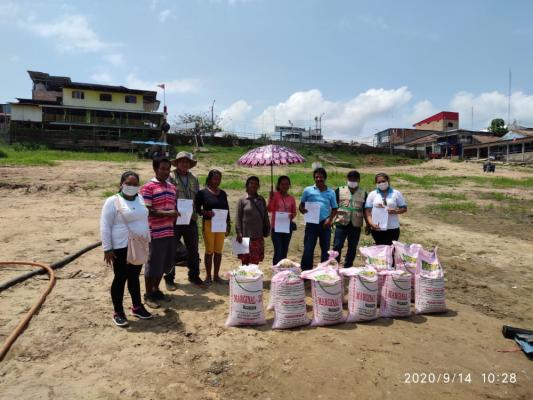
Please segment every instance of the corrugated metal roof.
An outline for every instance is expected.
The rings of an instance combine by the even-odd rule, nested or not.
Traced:
[[[435,141],[438,137],[439,139],[439,135],[435,134],[431,134],[414,140],[405,144],[406,146],[410,146],[415,145],[429,143]]]
[[[499,138],[495,136],[481,135],[472,135],[472,138],[479,143],[488,143],[497,141]]]

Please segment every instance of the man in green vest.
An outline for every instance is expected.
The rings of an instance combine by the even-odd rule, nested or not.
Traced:
[[[358,171],[352,170],[347,175],[347,184],[336,189],[335,193],[337,198],[337,202],[339,207],[334,221],[335,231],[333,249],[339,253],[338,261],[340,261],[340,256],[344,243],[348,238],[348,249],[345,257],[344,266],[346,268],[352,267],[355,257],[364,217],[364,206],[367,194],[364,190],[359,187],[360,175]]]

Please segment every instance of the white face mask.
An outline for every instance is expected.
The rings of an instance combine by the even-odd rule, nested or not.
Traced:
[[[381,182],[376,185],[378,189],[382,190],[383,191],[387,190],[389,186],[389,183],[387,182]]]
[[[358,187],[358,182],[350,181],[348,181],[347,184],[348,187],[354,189]]]
[[[130,196],[132,197],[138,194],[139,190],[139,187],[137,186],[132,186],[123,184],[122,187],[122,193],[128,196]]]

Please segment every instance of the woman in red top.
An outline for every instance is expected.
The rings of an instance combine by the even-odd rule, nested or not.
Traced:
[[[279,176],[276,187],[276,192],[270,192],[268,207],[268,211],[272,214],[271,221],[272,230],[271,235],[272,241],[274,248],[273,266],[281,260],[287,257],[290,240],[291,240],[292,232],[297,227],[293,221],[296,215],[296,205],[295,198],[287,193],[291,185],[290,178],[287,176]],[[276,224],[276,214],[280,212],[289,213],[290,222],[288,231],[280,224]]]

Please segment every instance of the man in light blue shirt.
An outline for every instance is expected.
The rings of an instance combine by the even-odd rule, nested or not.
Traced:
[[[313,265],[313,256],[318,238],[321,250],[321,262],[328,260],[328,251],[330,246],[331,234],[331,225],[335,217],[338,207],[335,192],[326,186],[327,173],[324,168],[318,168],[313,171],[313,177],[316,185],[306,187],[302,195],[299,209],[302,214],[306,213],[305,202],[318,202],[320,205],[319,220],[319,224],[306,223],[304,238],[304,250],[301,262],[301,268],[304,270],[312,269]]]

